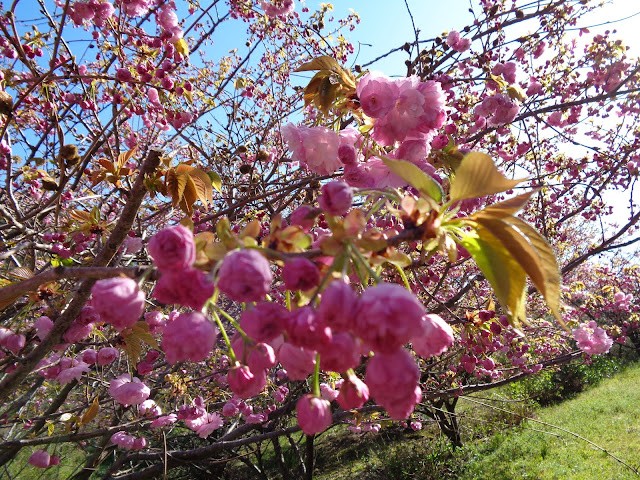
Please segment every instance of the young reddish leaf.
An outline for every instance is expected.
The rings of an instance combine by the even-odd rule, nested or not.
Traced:
[[[116,168],[114,164],[110,161],[104,158],[102,158],[97,160],[97,161],[107,172],[112,174],[116,174]]]
[[[497,193],[511,189],[526,179],[511,180],[507,178],[498,170],[490,156],[486,154],[478,152],[471,152],[464,157],[459,167],[455,172],[455,176],[451,182],[450,193],[450,198],[453,202],[464,199],[480,197]]]
[[[440,184],[414,164],[403,160],[395,160],[384,157],[382,159],[386,166],[395,174],[417,189],[422,193],[439,203],[442,201],[443,193]]]
[[[134,146],[134,147],[126,152],[119,154],[116,164],[116,165],[118,169],[119,170],[124,167],[124,166],[135,154],[137,150],[137,146]]]

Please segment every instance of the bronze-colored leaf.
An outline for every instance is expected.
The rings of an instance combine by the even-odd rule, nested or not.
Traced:
[[[18,267],[8,271],[8,275],[12,277],[21,280],[31,279],[34,275],[34,271],[27,267]]]
[[[93,401],[91,405],[88,409],[83,415],[80,420],[80,425],[86,425],[90,423],[97,415],[99,411],[100,407],[98,401],[98,397],[96,396]]]
[[[330,56],[325,55],[313,59],[310,61],[305,63],[293,71],[296,72],[308,71],[323,70],[328,70],[337,73],[341,71],[342,67],[334,58]]]
[[[121,169],[135,154],[137,150],[137,146],[134,146],[134,147],[126,152],[119,154],[116,164],[118,169]]]

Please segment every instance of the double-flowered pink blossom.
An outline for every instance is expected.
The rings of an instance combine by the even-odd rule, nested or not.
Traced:
[[[277,354],[278,360],[286,370],[288,378],[293,381],[306,379],[314,370],[316,362],[316,352],[313,350],[304,349],[285,342],[279,348]]]
[[[154,261],[154,263],[162,272],[179,270],[191,268],[196,258],[196,248],[192,231],[183,225],[174,226],[166,228],[155,234],[150,240],[148,246],[148,250]]]
[[[341,373],[357,367],[360,362],[360,350],[357,342],[351,334],[342,332],[333,334],[329,343],[318,346],[321,361],[320,366],[323,371],[332,371]]]
[[[302,430],[307,435],[312,435],[323,432],[332,424],[332,418],[330,404],[328,401],[310,394],[307,394],[299,399],[296,406],[297,412],[298,423]]]
[[[440,316],[433,314],[429,314],[423,317],[422,324],[422,331],[416,337],[412,338],[412,345],[415,352],[422,357],[428,358],[442,354],[445,351],[453,344],[454,338],[452,329]]]
[[[520,107],[519,103],[506,95],[499,93],[492,96],[487,97],[479,104],[475,108],[475,114],[480,117],[486,117],[488,126],[500,126],[512,122],[515,118]]]
[[[309,306],[305,306],[292,311],[289,315],[286,327],[286,332],[290,343],[296,346],[308,349],[316,349],[322,345],[327,345],[331,340],[332,333],[330,328],[317,315],[315,310]]]
[[[243,311],[240,318],[240,326],[244,332],[256,342],[268,342],[281,335],[285,327],[289,313],[287,309],[281,305],[271,302],[262,302],[257,304],[253,309]]]
[[[120,354],[119,350],[115,348],[111,347],[105,347],[100,349],[97,353],[97,361],[98,365],[102,366],[110,364],[118,358]]]
[[[119,404],[126,405],[138,405],[145,401],[150,396],[150,389],[136,377],[132,379],[129,374],[123,374],[118,377],[110,381],[109,393]]]
[[[397,142],[401,142],[408,138],[425,138],[428,142],[435,134],[436,130],[442,127],[447,117],[445,110],[445,96],[440,83],[433,81],[421,82],[417,75],[400,79],[392,79],[376,72],[372,72],[362,77],[358,83],[356,91],[364,112],[376,120],[372,134],[374,139],[384,145],[393,145]]]
[[[139,289],[138,285],[133,279],[126,277],[117,277],[97,281],[92,288],[92,305],[102,321],[112,324],[114,328],[120,331],[132,326],[138,321],[144,311],[145,303],[145,294]]]
[[[163,273],[157,283],[153,292],[153,297],[160,302],[166,304],[173,304],[180,305],[192,308],[196,310],[200,310],[213,294],[215,289],[214,284],[210,277],[200,270],[192,268],[180,269],[182,270],[168,271]]]
[[[243,399],[249,398],[257,395],[261,393],[266,385],[266,371],[260,371],[252,372],[247,365],[237,365],[230,369],[227,378],[228,385],[234,394]]]
[[[419,384],[420,373],[417,363],[409,352],[402,347],[391,353],[378,353],[373,357],[369,359],[366,372],[365,382],[369,389],[371,395],[378,404],[382,405],[394,420],[401,420],[407,418],[413,411],[416,404],[420,401],[422,394]]]
[[[465,38],[461,37],[460,33],[456,31],[450,31],[446,38],[446,42],[449,47],[458,52],[463,52],[469,49],[471,45],[470,39]]]
[[[185,422],[188,427],[189,428],[197,433],[200,438],[206,438],[214,431],[221,427],[224,423],[222,417],[217,413],[208,413],[205,411],[203,415],[195,419],[186,419]]]
[[[340,181],[332,181],[322,186],[321,190],[321,194],[318,200],[319,205],[322,210],[331,215],[337,216],[346,214],[352,205],[353,193],[353,189],[346,182]]]
[[[381,283],[373,287],[366,289],[360,297],[355,322],[354,333],[364,341],[366,346],[370,348],[375,352],[389,353],[396,350],[406,343],[420,334],[422,330],[422,319],[426,312],[420,301],[410,292],[401,286],[396,284]]]
[[[140,450],[146,447],[147,442],[145,437],[135,437],[130,435],[123,431],[121,431],[113,434],[110,439],[112,443],[113,443],[121,448],[128,450]]]
[[[323,175],[335,172],[342,164],[338,157],[338,149],[340,145],[340,138],[336,132],[324,127],[307,127],[301,126],[297,127],[292,124],[288,124],[283,127],[281,131],[283,139],[287,142],[289,149],[293,152],[292,159],[299,162],[315,173]]]
[[[178,362],[188,360],[196,362],[205,360],[213,349],[218,332],[217,328],[201,313],[197,312],[181,313],[174,319],[167,324],[163,332],[162,348],[165,353],[166,359],[169,364],[174,364]]]
[[[582,323],[579,328],[571,330],[577,345],[581,350],[590,355],[595,355],[608,352],[614,342],[607,334],[605,330],[599,327],[596,322],[593,320],[587,323]]]
[[[303,291],[308,290],[317,286],[320,280],[320,273],[318,268],[313,262],[305,258],[299,257],[287,261],[284,266],[282,276],[284,282],[287,289],[292,291],[301,290]]]
[[[262,300],[269,291],[273,277],[269,263],[258,251],[250,249],[237,250],[228,254],[223,260],[218,272],[218,288],[233,300],[240,302],[256,302]]]
[[[80,380],[83,373],[89,372],[90,368],[89,365],[81,360],[65,357],[60,360],[60,370],[55,379],[62,384],[69,383],[74,380]]]
[[[266,15],[270,17],[275,17],[283,15],[288,15],[293,12],[295,7],[294,0],[261,0],[260,5]]]
[[[322,294],[321,301],[317,311],[317,316],[321,322],[327,325],[335,332],[350,332],[355,326],[355,318],[358,307],[358,297],[350,285],[340,280],[335,280],[329,284]]]

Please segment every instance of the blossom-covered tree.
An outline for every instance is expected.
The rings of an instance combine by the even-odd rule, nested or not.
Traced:
[[[345,66],[354,50],[347,33],[360,21],[356,14],[337,20],[329,3],[312,12],[294,0],[215,0],[207,3],[151,0],[41,0],[34,14],[33,2],[17,1],[2,7],[0,22],[0,228],[2,275],[0,330],[1,465],[54,469],[65,463],[70,446],[81,446],[70,461],[82,463],[70,478],[89,478],[99,467],[105,478],[142,479],[193,465],[215,478],[237,459],[269,479],[261,459],[266,448],[275,451],[283,477],[313,477],[314,437],[331,428],[376,432],[381,418],[404,422],[416,430],[437,406],[471,392],[493,388],[572,359],[606,353],[615,342],[638,348],[638,267],[633,263],[640,213],[632,195],[639,169],[639,64],[612,32],[592,36],[579,19],[598,5],[590,0],[480,1],[473,7],[474,24],[430,39],[415,38],[394,51],[405,51],[407,72],[378,72],[375,65]],[[293,469],[282,460],[282,443],[303,432],[306,449]],[[629,207],[617,226],[609,217],[611,192]],[[226,33],[230,28],[246,40],[226,48]],[[311,72],[304,82],[292,72]],[[445,432],[458,444],[454,429]]]

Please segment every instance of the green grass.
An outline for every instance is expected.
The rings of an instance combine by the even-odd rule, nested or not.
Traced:
[[[581,480],[638,479],[637,475],[610,456],[586,442],[567,433],[547,425],[526,421],[522,426],[547,431],[560,437],[528,430],[496,435],[467,449],[468,460],[459,478],[464,479],[490,478],[494,480],[509,479],[534,479],[541,480],[564,479]],[[557,426],[586,438],[637,469],[640,463],[640,365],[637,364],[572,399],[555,406],[539,410],[535,419]]]

